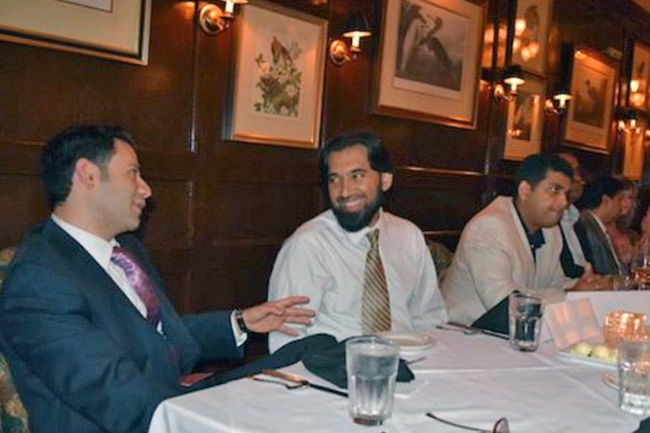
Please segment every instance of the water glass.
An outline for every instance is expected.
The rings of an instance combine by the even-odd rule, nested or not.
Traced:
[[[398,363],[399,350],[397,346],[386,340],[376,336],[363,336],[349,339],[346,343],[346,361],[349,397],[349,411],[352,418],[355,423],[366,425],[380,425],[391,416],[394,397]]]
[[[619,407],[624,410],[631,413],[641,415],[646,415],[650,414],[650,339],[646,337],[634,339],[626,339],[622,340],[619,346],[618,371],[619,379]]]
[[[510,342],[511,346],[521,351],[535,351],[539,344],[543,306],[542,298],[519,292],[512,292],[509,297],[509,326]]]

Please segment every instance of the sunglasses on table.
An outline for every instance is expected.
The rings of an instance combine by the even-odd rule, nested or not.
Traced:
[[[488,430],[467,426],[450,421],[439,417],[430,412],[426,412],[426,416],[443,423],[456,427],[463,429],[474,431],[482,433],[510,433],[509,425],[506,418],[501,418],[496,421],[492,429]]]

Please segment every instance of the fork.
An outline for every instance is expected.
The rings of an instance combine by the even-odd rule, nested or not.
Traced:
[[[437,329],[461,332],[466,335],[472,335],[476,334],[480,332],[480,330],[475,328],[474,329],[470,328],[465,328],[448,326],[444,325],[437,325],[436,327]]]
[[[248,376],[246,377],[250,379],[256,381],[268,383],[277,384],[285,386],[286,389],[291,390],[301,388],[306,386],[306,383],[288,384],[286,383],[281,381],[270,379],[261,378],[256,376]]]

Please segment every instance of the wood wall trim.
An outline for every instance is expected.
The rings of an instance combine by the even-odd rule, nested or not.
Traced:
[[[459,176],[482,177],[486,175],[478,171],[468,170],[463,170],[447,169],[424,167],[408,165],[403,166],[398,166],[396,171],[414,172],[419,173],[423,173],[438,176]]]

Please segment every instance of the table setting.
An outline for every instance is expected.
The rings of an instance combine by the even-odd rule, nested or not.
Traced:
[[[643,388],[649,384],[650,346],[646,339],[620,346],[622,363],[599,363],[564,355],[554,340],[541,338],[541,322],[552,319],[543,305],[510,299],[510,327],[515,330],[508,339],[479,332],[465,326],[445,324],[424,333],[394,331],[377,336],[354,338],[339,344],[338,351],[345,349],[346,365],[343,374],[339,364],[333,380],[325,380],[307,361],[164,401],[157,409],[148,433],[205,432],[356,432],[385,433],[478,431],[503,433],[518,432],[633,432],[650,413],[650,388]],[[360,385],[360,377],[380,377],[379,383]],[[381,358],[384,366],[368,361],[358,362],[360,356]],[[619,383],[620,364],[625,368],[623,388]],[[404,376],[403,367],[412,373],[413,379]],[[557,339],[565,345],[571,338]],[[396,380],[399,370],[403,380]],[[347,380],[340,383],[342,373]]]

